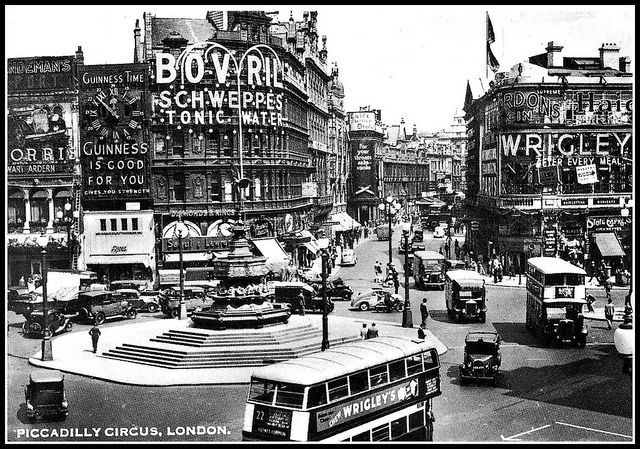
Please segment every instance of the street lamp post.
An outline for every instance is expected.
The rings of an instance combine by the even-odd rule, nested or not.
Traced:
[[[386,197],[384,202],[378,205],[379,210],[387,215],[389,231],[388,257],[387,272],[387,277],[389,276],[390,268],[392,264],[392,219],[396,212],[400,210],[403,207],[390,195]]]
[[[70,203],[66,202],[64,206],[64,213],[61,209],[57,212],[56,216],[60,221],[64,221],[66,227],[67,235],[67,249],[69,262],[69,266],[72,270],[73,266],[73,259],[71,241],[71,226],[75,218],[77,218],[77,211],[74,211],[72,216],[70,213],[72,207]]]
[[[184,292],[184,280],[183,257],[182,239],[189,236],[189,230],[180,217],[179,220],[174,229],[174,235],[178,238],[179,258],[179,269],[180,271],[179,276],[180,298],[180,304],[178,318],[179,320],[183,320],[187,319],[187,313]]]
[[[322,301],[322,336],[321,351],[329,350],[328,325],[328,311],[327,290],[328,262],[329,254],[327,248],[323,247],[321,250],[322,272]]]
[[[41,268],[43,285],[42,283],[43,305],[43,339],[41,347],[41,361],[49,361],[53,360],[52,353],[51,333],[48,327],[47,304],[47,278],[46,255],[47,251],[43,249],[41,253],[42,255]]]
[[[404,254],[404,260],[405,284],[404,288],[405,292],[405,300],[403,312],[402,328],[412,328],[413,326],[411,309],[409,295],[409,267],[408,263],[409,245],[410,223],[404,221],[402,231],[403,233],[405,249]]]
[[[614,334],[614,344],[616,349],[623,361],[623,372],[631,374],[632,370],[632,360],[634,352],[634,348],[635,344],[632,321],[632,309],[630,305],[625,305],[625,314],[623,320],[623,324],[619,325]]]

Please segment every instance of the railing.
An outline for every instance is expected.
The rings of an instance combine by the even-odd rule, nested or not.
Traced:
[[[238,204],[230,201],[225,202],[182,201],[184,202],[156,202],[155,206],[156,210],[163,213],[175,211],[181,209],[186,211],[198,209],[195,212],[210,214],[220,214],[218,215],[233,214],[237,210]],[[266,212],[293,209],[310,206],[314,203],[312,198],[296,196],[292,198],[249,200],[243,202],[245,212],[251,212],[262,211]]]
[[[319,196],[315,198],[314,199],[314,203],[319,206],[325,206],[333,204],[333,196],[331,195],[327,195],[323,196]]]
[[[504,195],[500,198],[496,198],[479,195],[477,199],[479,205],[496,205],[494,206],[507,209],[514,208],[526,210],[540,210],[544,199],[544,209],[557,208],[563,209],[582,208],[596,209],[600,208],[623,207],[626,200],[631,198],[631,193],[593,194],[560,195],[544,193],[543,197],[540,193],[535,194],[523,195]]]
[[[269,156],[243,156],[243,165],[258,165],[262,166],[267,165],[282,166],[280,165],[310,166],[309,158],[303,155],[291,152],[281,151],[271,152]],[[155,158],[152,165],[156,167],[165,166],[172,166],[175,161],[180,161],[183,166],[199,166],[222,165],[228,165],[232,162],[238,164],[240,158],[233,156],[222,156],[216,157],[202,158],[204,157],[192,158],[187,157],[183,158]]]

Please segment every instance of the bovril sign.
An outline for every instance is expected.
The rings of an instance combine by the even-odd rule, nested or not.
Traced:
[[[631,217],[613,216],[601,216],[597,217],[587,217],[587,229],[592,232],[595,231],[617,231],[621,230],[626,227],[630,227],[632,221]]]

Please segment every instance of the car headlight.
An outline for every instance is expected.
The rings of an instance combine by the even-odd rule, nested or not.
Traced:
[[[27,410],[32,411],[34,410],[34,408],[32,404],[31,404],[29,400],[28,402],[27,400],[26,405]]]

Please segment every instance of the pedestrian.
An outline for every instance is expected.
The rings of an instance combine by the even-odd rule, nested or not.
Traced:
[[[379,283],[383,282],[382,281],[382,267],[381,262],[377,261],[374,265],[374,271],[375,275],[374,282]]]
[[[422,322],[421,323],[421,328],[423,325],[426,329],[427,318],[429,317],[429,314],[427,306],[427,298],[423,298],[423,302],[420,305],[420,310]]]
[[[493,282],[496,283],[498,282],[498,277],[497,260],[494,255],[490,263],[489,270],[490,268],[490,274],[493,274],[493,278],[494,278]]]
[[[304,295],[301,291],[298,295],[298,299],[299,313],[302,317],[303,316],[305,315],[305,300]]]
[[[609,278],[607,278],[604,283],[604,287],[607,299],[611,299],[611,294],[612,286],[611,277]]]
[[[392,272],[393,283],[395,291],[395,294],[398,294],[399,286],[400,285],[398,277],[399,277],[398,272],[394,269]]]
[[[368,330],[367,329],[366,339],[370,339],[375,338],[379,336],[378,330],[375,325],[375,323],[372,323]]]
[[[595,303],[596,299],[593,295],[589,294],[587,294],[587,307],[589,312],[595,312],[593,305]]]
[[[459,243],[457,239],[455,239],[454,246],[454,250],[456,258],[457,259],[459,260],[460,258],[461,249]]]
[[[18,286],[21,287],[25,287],[26,285],[24,276],[21,276],[20,280],[19,278]]]
[[[426,338],[426,334],[425,333],[422,324],[418,329],[418,338],[422,340],[424,340]]]
[[[445,253],[447,258],[450,258],[450,245],[448,241],[447,241],[444,246]]]
[[[360,331],[360,335],[362,340],[368,339],[367,338],[367,324],[365,323],[364,322],[362,328]]]
[[[614,306],[612,302],[612,300],[609,296],[608,301],[608,302],[605,306],[604,310],[605,318],[607,322],[608,328],[610,331],[612,328],[612,324],[613,318],[615,311]]]
[[[631,293],[628,293],[625,297],[625,310],[628,306],[628,308],[631,308]]]
[[[100,337],[101,333],[101,332],[95,324],[94,325],[90,330],[89,333],[91,336],[92,341],[93,353],[97,352],[98,341]]]

